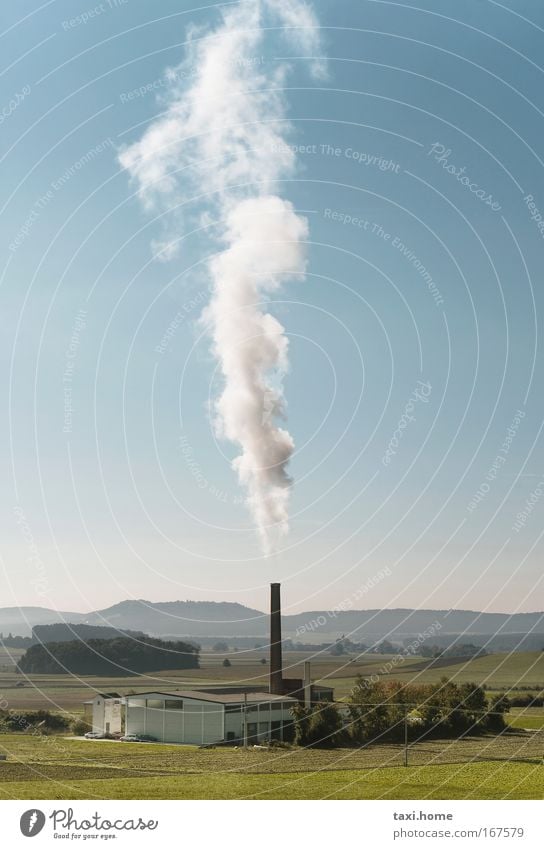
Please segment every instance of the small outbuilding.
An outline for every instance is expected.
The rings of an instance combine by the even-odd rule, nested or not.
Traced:
[[[120,734],[122,730],[122,707],[123,699],[116,693],[97,693],[93,699],[84,702],[84,718],[91,727],[93,732],[103,735],[114,734]]]
[[[241,693],[190,691],[150,692],[126,696],[125,733],[149,736],[159,741],[202,745],[222,742],[243,743],[245,738],[250,743],[287,739],[293,723],[291,711],[298,701],[293,698],[258,692]]]

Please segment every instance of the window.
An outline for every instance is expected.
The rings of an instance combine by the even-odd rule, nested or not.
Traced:
[[[180,699],[165,699],[164,706],[166,710],[179,710],[183,709],[183,701]]]
[[[146,703],[147,708],[162,709],[164,706],[164,701],[161,699],[148,699],[147,698]]]
[[[259,734],[268,734],[268,730],[269,730],[267,722],[260,722],[259,725]]]
[[[225,705],[225,713],[240,713],[242,709],[242,705],[240,704],[236,704],[234,705]]]
[[[257,723],[248,723],[247,728],[249,737],[257,734]]]
[[[273,702],[272,704],[271,702],[270,708],[273,710],[281,710],[282,706],[283,705],[279,702]]]

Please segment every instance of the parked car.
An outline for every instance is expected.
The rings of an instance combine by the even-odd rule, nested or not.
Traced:
[[[90,739],[103,739],[104,735],[102,733],[93,731],[90,731],[85,733],[85,738]]]
[[[134,734],[126,734],[119,739],[124,742],[142,742],[141,738],[138,736]]]

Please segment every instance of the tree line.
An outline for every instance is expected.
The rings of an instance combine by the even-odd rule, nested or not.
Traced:
[[[112,675],[119,676],[151,671],[199,668],[199,648],[192,644],[180,641],[168,641],[147,637],[142,641],[121,637],[111,639],[91,639],[86,642],[79,640],[56,642],[31,646],[20,660],[17,667],[19,671],[27,674],[74,673],[85,675]]]
[[[500,731],[505,728],[504,714],[509,710],[509,702],[505,695],[496,695],[488,702],[484,689],[473,683],[457,684],[444,678],[437,684],[404,684],[398,681],[374,682],[360,676],[346,705],[323,703],[310,708],[297,704],[292,710],[295,743],[302,746],[323,747],[358,745],[374,742],[389,742],[402,741],[406,732],[409,739],[460,737],[468,733],[475,734]]]

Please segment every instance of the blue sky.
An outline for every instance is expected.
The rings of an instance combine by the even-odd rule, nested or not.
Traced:
[[[164,108],[164,70],[182,61],[187,26],[216,26],[218,8],[171,0],[155,3],[50,2],[9,4],[0,11],[2,56],[1,95],[2,250],[0,375],[5,407],[0,444],[2,467],[2,605],[41,605],[81,611],[109,605],[124,598],[237,600],[263,609],[269,580],[282,580],[286,610],[327,608],[351,599],[386,565],[392,572],[353,606],[464,608],[508,611],[542,609],[542,540],[544,501],[542,358],[537,335],[543,310],[540,211],[544,217],[542,53],[544,11],[536,0],[505,3],[441,0],[407,3],[315,0],[330,74],[320,82],[308,74],[308,63],[271,28],[261,57],[248,57],[266,74],[281,57],[293,57],[286,93],[291,130],[286,142],[298,148],[296,173],[276,187],[309,220],[308,275],[288,282],[270,306],[290,338],[290,371],[285,383],[289,429],[295,440],[290,534],[276,559],[264,561],[230,462],[237,450],[214,435],[207,407],[221,385],[199,317],[209,294],[206,261],[218,248],[219,224],[194,232],[203,201],[188,196],[179,256],[167,263],[154,260],[151,245],[162,233],[161,222],[143,208],[116,157]],[[174,213],[164,214],[167,227],[177,227]]]

